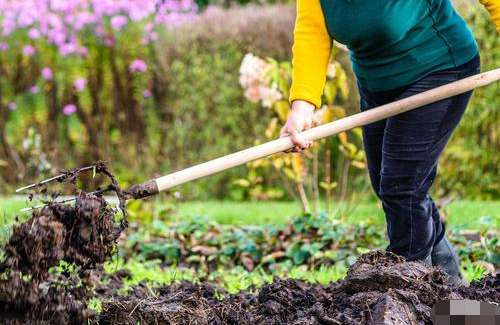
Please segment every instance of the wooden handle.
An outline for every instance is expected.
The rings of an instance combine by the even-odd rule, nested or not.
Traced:
[[[302,133],[305,139],[314,141],[397,115],[419,107],[451,97],[500,80],[500,68],[470,77],[391,103],[326,124],[311,129]],[[194,166],[159,178],[155,179],[158,191],[164,191],[185,183],[207,176],[268,156],[291,149],[294,145],[289,137],[275,140]]]

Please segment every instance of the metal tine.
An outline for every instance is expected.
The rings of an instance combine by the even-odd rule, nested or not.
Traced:
[[[48,183],[55,181],[67,175],[65,174],[61,174],[56,176],[55,176],[45,180],[35,183],[16,189],[16,193],[35,187],[41,186]],[[94,168],[96,166],[88,166],[86,167],[85,167],[78,169],[77,170],[78,173],[81,172],[89,170]]]
[[[34,206],[21,209],[20,212],[27,212],[38,209],[42,208],[46,205],[36,205],[38,206]],[[54,203],[62,204],[74,201],[78,198],[74,197],[72,198],[67,199],[60,201],[55,201],[51,203]],[[105,192],[105,190],[97,190],[92,192],[86,193],[86,195],[94,195],[99,194]]]

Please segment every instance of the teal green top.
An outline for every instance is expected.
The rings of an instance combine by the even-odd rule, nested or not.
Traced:
[[[456,67],[467,62],[478,54],[478,48],[473,35],[463,19],[458,15],[449,0],[320,0],[328,31],[331,37],[344,44],[349,48],[354,71],[360,84],[369,91],[381,91],[395,89],[415,82],[433,72]]]

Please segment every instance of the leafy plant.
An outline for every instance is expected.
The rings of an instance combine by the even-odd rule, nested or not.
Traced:
[[[500,84],[497,83],[475,90],[469,107],[444,154],[439,174],[437,187],[442,195],[451,194],[469,198],[494,199],[500,198],[500,158],[498,154],[500,141],[500,134],[498,130],[498,122],[500,118],[499,100]],[[477,3],[468,3],[460,7],[460,11],[473,30],[480,49],[482,71],[496,69],[500,64],[499,36],[486,11]]]
[[[252,162],[248,164],[249,171],[247,178],[234,180],[234,184],[246,189],[250,198],[255,199],[271,199],[283,196],[284,191],[278,191],[277,182],[288,191],[289,196],[299,199],[305,212],[321,210],[320,203],[320,192],[324,192],[326,204],[326,209],[329,213],[332,193],[337,190],[339,200],[345,200],[347,196],[348,179],[350,167],[361,169],[366,169],[364,153],[360,148],[361,138],[361,130],[355,130],[349,133],[343,132],[338,135],[335,143],[330,139],[321,140],[309,151],[303,153],[279,154]],[[269,122],[265,135],[265,140],[270,140],[278,137],[280,131],[287,119],[290,108],[288,100],[292,72],[291,63],[287,61],[279,62],[271,58],[265,61],[249,53],[245,57],[240,68],[240,83],[245,90],[245,97],[252,102],[260,102],[262,106],[267,107],[273,110],[274,116]],[[323,99],[324,106],[316,112],[314,122],[315,126],[341,119],[347,115],[341,104],[347,101],[349,93],[346,73],[338,62],[334,61],[330,64]],[[338,170],[337,178],[333,179],[331,170]],[[315,204],[311,208],[310,197]],[[324,166],[323,172],[320,171],[320,165]]]
[[[465,259],[461,264],[461,270],[464,277],[468,282],[470,282],[478,280],[488,274],[487,270],[480,264],[476,262],[477,263],[470,262],[470,260],[469,259]]]
[[[332,219],[324,213],[318,214],[306,214],[296,217],[289,223],[283,227],[269,226],[242,226],[220,225],[203,218],[196,218],[187,222],[155,222],[145,230],[131,232],[123,249],[124,256],[136,254],[142,259],[149,260],[160,259],[165,264],[181,266],[193,266],[208,273],[220,267],[242,266],[249,271],[262,267],[268,269],[279,263],[288,262],[292,265],[309,265],[315,267],[324,264],[329,265],[361,252],[360,247],[381,247],[384,239],[383,232],[372,230],[375,226],[369,222],[354,226],[347,225],[337,220]]]

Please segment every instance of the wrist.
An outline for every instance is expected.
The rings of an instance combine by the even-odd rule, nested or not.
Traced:
[[[315,107],[316,109],[315,105],[305,100],[294,100],[292,103],[291,107],[292,111],[298,111],[308,113],[314,113]]]

